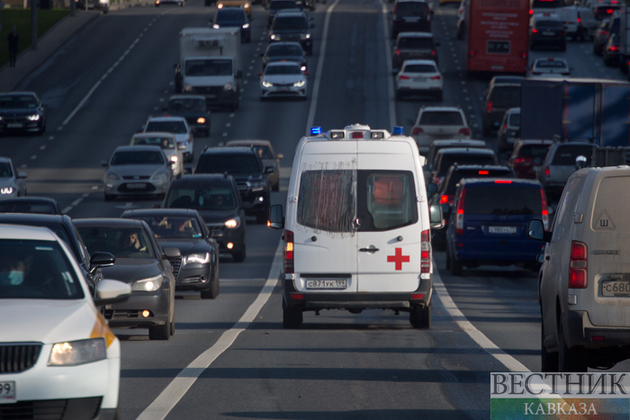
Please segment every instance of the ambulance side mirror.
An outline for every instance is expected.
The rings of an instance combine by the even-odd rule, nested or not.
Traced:
[[[438,230],[444,228],[445,224],[442,209],[440,205],[430,205],[430,219],[431,229],[435,229]]]
[[[282,205],[272,205],[269,212],[268,227],[275,229],[284,229],[284,218]]]

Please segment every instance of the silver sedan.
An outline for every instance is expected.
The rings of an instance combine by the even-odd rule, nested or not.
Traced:
[[[307,100],[307,84],[306,73],[301,70],[301,66],[296,62],[273,62],[268,64],[264,71],[260,76],[260,96],[261,100],[273,97],[297,97],[304,100]]]
[[[129,144],[133,146],[146,145],[154,145],[160,147],[169,161],[174,162],[172,166],[172,173],[174,177],[176,177],[184,174],[183,161],[183,155],[177,146],[177,141],[175,135],[171,133],[151,132],[153,133],[140,133],[134,134]]]
[[[16,171],[10,158],[6,157],[0,157],[0,199],[10,198],[20,196],[26,196],[26,186],[25,181],[26,177],[26,173]]]

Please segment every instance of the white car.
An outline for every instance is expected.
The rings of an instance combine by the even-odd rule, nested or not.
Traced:
[[[174,134],[170,133],[162,133],[157,132],[153,133],[138,133],[133,136],[129,144],[133,146],[146,145],[154,145],[160,147],[169,161],[174,162],[175,163],[171,165],[173,178],[184,174],[183,161],[183,155],[177,146],[177,141]]]
[[[10,158],[6,157],[0,157],[0,199],[17,197],[26,195],[26,187],[25,180],[27,176],[24,172],[16,171]]]
[[[425,95],[432,96],[437,101],[442,101],[443,81],[442,76],[434,60],[406,60],[403,64],[401,70],[396,76],[395,82],[396,84],[396,100],[402,100],[405,96],[418,95]]]
[[[114,280],[101,280],[96,287],[96,297],[92,297],[87,283],[72,253],[64,242],[48,228],[25,226],[3,225],[0,230],[0,318],[12,321],[0,323],[0,364],[3,368],[0,378],[0,412],[21,412],[74,413],[63,418],[82,419],[116,419],[119,414],[120,344],[97,307],[125,301],[131,293],[130,285]]]
[[[540,77],[549,78],[547,77],[560,78],[565,78],[571,76],[571,69],[565,59],[551,58],[539,58],[534,60],[534,61],[528,70],[526,76],[529,78]]]
[[[304,100],[307,100],[307,72],[302,71],[300,64],[296,62],[285,61],[287,62],[273,62],[268,64],[263,73],[260,74],[260,99],[263,100],[273,97],[297,97]]]
[[[465,114],[461,108],[449,106],[423,106],[419,110],[412,128],[412,137],[416,140],[420,153],[424,155],[427,153],[431,145],[434,140],[453,139],[470,139],[470,131]]]
[[[189,125],[184,117],[174,116],[163,116],[161,117],[149,117],[143,128],[143,132],[166,132],[173,133],[177,141],[179,150],[181,150],[186,162],[193,162],[194,158],[193,147],[193,136]]]

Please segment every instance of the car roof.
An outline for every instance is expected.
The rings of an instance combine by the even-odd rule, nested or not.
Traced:
[[[35,92],[29,91],[14,91],[12,92],[4,92],[0,93],[0,96],[18,96],[29,95],[33,96],[37,98],[37,96]]]
[[[521,108],[519,107],[512,107],[514,108],[509,108],[506,112],[506,114],[512,114],[521,113]]]
[[[524,78],[523,76],[519,76],[513,75],[507,76],[501,75],[503,76],[495,76],[491,79],[490,84],[499,84],[510,83],[510,84],[514,83],[518,83],[520,84]]]
[[[431,146],[436,146],[436,147],[440,146],[444,147],[453,145],[457,145],[461,144],[463,146],[474,146],[485,147],[487,143],[483,140],[463,139],[450,139],[446,140],[434,140]]]
[[[424,106],[420,108],[420,111],[432,111],[430,112],[439,111],[446,111],[453,112],[451,111],[463,112],[463,111],[460,107],[454,106]]]
[[[490,165],[468,164],[464,164],[460,165],[458,164],[454,164],[448,169],[453,172],[457,171],[472,170],[482,169],[495,170],[504,170],[511,173],[512,169],[510,167],[501,165]]]
[[[34,226],[20,225],[0,224],[0,239],[20,240],[19,239],[27,240],[58,241],[57,236],[49,229],[44,227]]]
[[[0,157],[0,162],[12,162],[11,158],[7,157]]]
[[[257,155],[250,147],[207,147],[201,154],[250,154]]]
[[[205,96],[201,95],[185,94],[178,94],[176,95],[172,95],[169,97],[169,101],[175,99],[193,99],[204,100],[205,102]]]
[[[434,60],[420,59],[412,59],[410,60],[405,60],[403,64],[403,66],[408,65],[415,65],[420,64],[429,65],[433,65],[437,70],[437,65]]]
[[[518,140],[515,145],[521,144],[522,146],[531,145],[547,145],[551,146],[554,142],[554,140],[544,139],[536,140],[538,139],[528,139],[526,140]]]
[[[184,117],[176,116],[149,116],[147,122],[160,121],[181,121],[185,122],[185,118]]]
[[[275,47],[288,46],[298,46],[302,47],[300,43],[296,41],[279,41],[272,43],[268,44],[267,48]],[[278,0],[281,1],[288,1],[286,0]]]
[[[196,217],[198,213],[196,209],[178,208],[154,208],[148,209],[140,209],[126,210],[121,217],[132,219],[135,217],[151,216],[155,215],[174,216]]]
[[[10,223],[10,221],[15,221],[31,223],[38,223],[61,224],[72,223],[73,219],[71,219],[68,215],[62,214],[61,215],[55,214],[27,213],[0,213],[0,220],[5,223]]]
[[[217,174],[190,174],[175,179],[171,181],[171,186],[188,185],[199,185],[211,183],[217,184],[218,183],[223,184],[227,184],[231,185],[233,181],[231,175]]]
[[[134,138],[142,138],[163,137],[169,137],[174,139],[176,138],[174,134],[170,132],[149,132],[143,133],[145,132],[141,133],[136,133],[131,137]],[[140,146],[135,146],[138,147]]]
[[[472,184],[512,185],[521,185],[542,188],[541,184],[536,180],[517,178],[511,178],[507,179],[498,177],[499,178],[465,178],[460,181],[460,185],[464,186]],[[505,180],[511,182],[501,183],[495,183],[496,180]]]
[[[300,65],[300,63],[293,61],[274,61],[269,63],[268,62],[267,67],[273,66],[272,67],[276,66],[280,67],[281,66],[288,66],[299,67]]]
[[[302,17],[306,18],[306,16],[304,12],[291,9],[280,9],[276,14],[275,18],[290,17]]]
[[[240,140],[231,140],[226,143],[226,146],[235,147],[240,146],[244,146],[246,147],[250,145],[270,146],[271,144],[270,140],[254,139],[250,140],[244,139]]]
[[[403,37],[412,38],[433,38],[433,33],[429,32],[400,32],[398,35],[399,38],[405,38]]]
[[[132,146],[128,145],[122,145],[124,146],[119,146],[115,149],[114,153],[122,151],[124,152],[127,151],[139,152],[144,151],[148,152],[150,151],[154,152],[157,151],[161,152],[162,150],[159,146],[153,145],[136,145]]]
[[[439,150],[438,153],[445,154],[459,154],[466,153],[477,154],[481,154],[494,155],[495,154],[493,150],[485,148],[463,147],[455,147],[451,148],[444,148]]]

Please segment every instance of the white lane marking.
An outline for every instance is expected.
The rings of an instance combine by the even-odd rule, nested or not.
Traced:
[[[433,271],[433,286],[448,313],[462,330],[467,334],[484,350],[511,371],[526,372],[530,370],[522,364],[516,359],[508,354],[496,345],[489,339],[470,322],[458,308],[450,296],[440,277],[439,272]],[[436,266],[434,260],[433,262],[434,269]]]
[[[26,164],[22,164],[20,167],[20,168],[24,169],[22,168],[27,168],[27,165]]]
[[[31,155],[30,159],[33,160],[37,159],[37,155]]]
[[[39,147],[39,150],[45,150],[46,149],[46,145],[43,145]]]
[[[51,136],[47,139],[50,140],[54,140],[54,136]]]
[[[329,24],[331,15],[334,8],[338,4],[339,0],[336,0],[327,10],[323,30],[320,51],[315,79],[309,111],[306,128],[307,135],[310,135],[310,127],[312,127],[315,115],[319,93],[320,82],[322,73],[327,44],[327,37]]]
[[[256,299],[245,312],[240,319],[231,329],[224,332],[214,345],[205,351],[180,372],[160,394],[140,415],[136,420],[160,420],[164,419],[191,387],[202,373],[225,351],[231,347],[240,333],[246,330],[266,303],[276,287],[283,259],[282,242],[280,242],[276,251],[270,272],[265,284]]]
[[[393,73],[392,63],[390,59],[386,59],[387,67],[387,74],[389,109],[389,129],[392,129],[396,124],[396,116],[394,87],[393,78],[388,76]],[[392,57],[390,44],[388,41],[389,37],[388,30],[388,17],[389,13],[386,4],[379,0],[381,3],[385,45],[385,58]]]

